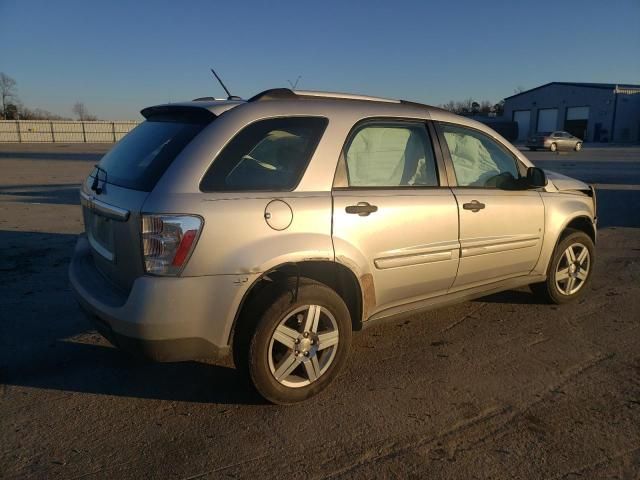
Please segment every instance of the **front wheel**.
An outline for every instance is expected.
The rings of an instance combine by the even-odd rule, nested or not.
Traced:
[[[259,394],[272,403],[281,404],[293,404],[307,399],[321,392],[332,382],[346,362],[350,348],[352,329],[349,311],[341,297],[326,285],[307,279],[301,279],[296,291],[296,281],[292,278],[283,285],[265,302],[252,308],[251,314],[260,316],[255,328],[247,330],[243,338],[237,338],[239,351],[244,351],[246,355],[236,357],[239,369],[248,373],[249,379]]]
[[[581,142],[577,142],[574,148],[576,152],[580,151],[582,147],[582,143]]]
[[[584,295],[591,280],[595,253],[594,243],[587,234],[581,231],[572,230],[569,234],[562,239],[556,247],[548,268],[547,278],[545,282],[534,284],[530,286],[534,293],[551,303],[562,304],[574,301]]]

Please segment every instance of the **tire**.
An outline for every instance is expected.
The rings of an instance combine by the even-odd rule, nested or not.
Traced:
[[[577,142],[574,148],[574,149],[576,152],[580,151],[582,147],[582,143],[581,142]]]
[[[234,341],[234,360],[238,369],[262,397],[275,404],[293,404],[309,399],[327,388],[346,363],[351,344],[352,326],[349,310],[340,296],[326,285],[301,277],[295,299],[296,279],[291,278],[269,288],[245,309],[242,327],[238,327]]]
[[[564,304],[578,300],[585,295],[591,282],[595,256],[595,248],[592,240],[585,232],[569,229],[561,239],[555,249],[547,270],[547,281],[530,285],[531,290],[542,299],[555,304]],[[571,246],[573,253],[574,263],[570,263],[568,250]],[[586,256],[581,260],[582,254]],[[568,279],[561,278],[566,275]],[[575,267],[579,263],[581,267]],[[585,248],[586,254],[582,253]]]
[[[550,147],[550,151],[552,152],[556,152],[558,149],[557,144],[555,143],[551,143]]]

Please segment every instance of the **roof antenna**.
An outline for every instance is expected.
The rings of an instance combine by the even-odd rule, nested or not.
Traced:
[[[228,95],[227,100],[241,100],[241,97],[235,96],[232,95],[227,88],[220,78],[214,70],[213,68],[210,68],[210,70],[227,94]]]
[[[286,81],[290,84],[292,90],[296,90],[298,83],[301,78],[301,77],[299,74],[298,76],[294,83],[293,83],[289,80]]]

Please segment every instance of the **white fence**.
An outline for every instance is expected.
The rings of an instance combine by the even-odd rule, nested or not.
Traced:
[[[102,121],[48,121],[42,120],[34,121],[20,120],[16,121],[6,120],[0,120],[0,143],[14,142],[25,143],[30,142],[53,143],[112,143],[117,141],[140,123],[135,121],[118,121],[114,122]]]

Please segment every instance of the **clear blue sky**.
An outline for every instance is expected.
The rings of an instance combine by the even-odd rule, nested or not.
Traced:
[[[529,88],[551,81],[640,83],[640,0],[518,1],[465,0],[413,1],[396,0],[351,2],[327,0],[284,2],[209,1],[89,0],[0,0],[0,70],[17,79],[21,101],[31,108],[39,107],[70,117],[73,102],[82,100],[91,112],[105,119],[138,118],[138,110],[147,105],[208,95],[222,96],[223,92],[212,79],[207,67],[214,66],[235,95],[248,96],[264,89],[287,85],[286,80],[302,75],[298,88],[344,91],[403,98],[433,104],[469,98],[497,101],[512,94],[517,86]]]

